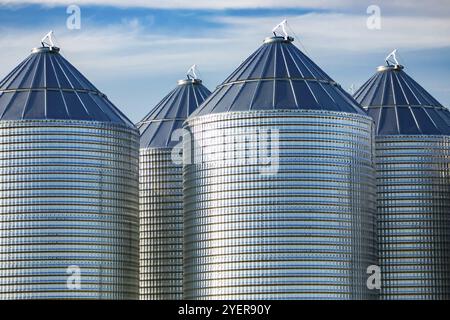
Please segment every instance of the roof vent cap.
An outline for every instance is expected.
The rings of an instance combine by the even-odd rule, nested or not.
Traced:
[[[54,36],[54,34],[52,30],[46,34],[41,40],[41,45],[43,46],[39,47],[33,48],[31,52],[33,53],[46,52],[53,52],[58,53],[61,49],[55,45]]]
[[[178,85],[193,84],[200,84],[203,82],[199,79],[198,74],[198,69],[196,64],[194,64],[187,70],[186,75],[186,79],[178,80]]]
[[[401,65],[397,59],[397,49],[395,49],[385,58],[386,64],[385,66],[379,66],[377,69],[377,71],[393,70],[400,70],[404,69],[404,66]]]
[[[271,32],[275,35],[274,36],[266,38],[263,43],[283,42],[290,42],[294,41],[294,38],[288,35],[287,31],[287,27],[289,27],[287,23],[287,20],[285,19],[274,27]],[[281,28],[283,35],[280,35],[276,32]]]

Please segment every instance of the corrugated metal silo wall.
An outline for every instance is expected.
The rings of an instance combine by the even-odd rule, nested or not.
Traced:
[[[139,137],[137,131],[122,126],[98,122],[46,120],[26,121],[0,121],[0,128],[0,299],[138,299],[138,159]]]
[[[183,144],[186,159],[194,151],[193,163],[184,165],[184,198],[185,218],[184,241],[184,298],[191,299],[368,299],[377,297],[377,292],[368,290],[366,268],[377,263],[376,251],[375,192],[373,121],[368,117],[337,112],[294,110],[277,112],[266,111],[213,114],[186,120],[194,142]],[[274,175],[261,174],[264,166],[247,164],[259,162],[257,141],[261,132],[269,132],[275,129],[279,131],[278,172]],[[246,144],[232,142],[243,138],[247,139]]]
[[[378,224],[380,264],[382,269],[382,278],[381,299],[450,299],[450,137],[446,136],[377,136],[376,141],[376,158],[378,193]]]
[[[183,235],[183,209],[182,166],[174,163],[171,158],[171,148],[146,148],[140,150],[140,300],[177,299],[182,299],[182,286],[183,272],[182,267],[183,259],[182,255]]]

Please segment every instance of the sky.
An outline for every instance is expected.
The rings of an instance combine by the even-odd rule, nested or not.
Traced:
[[[28,55],[32,48],[40,45],[40,39],[52,29],[62,54],[134,122],[138,122],[176,85],[176,81],[186,77],[186,72],[192,64],[196,64],[204,84],[211,90],[221,83],[239,64],[261,45],[264,38],[271,35],[271,29],[285,18],[288,22],[288,33],[295,38],[294,43],[345,89],[358,88],[375,72],[376,67],[383,64],[388,53],[397,48],[399,53],[398,59],[408,73],[445,106],[450,107],[450,0],[444,0],[271,0],[47,0],[24,0],[6,1],[0,0],[0,80]],[[75,17],[72,4],[79,8],[80,15]],[[79,28],[72,23],[80,20]]]

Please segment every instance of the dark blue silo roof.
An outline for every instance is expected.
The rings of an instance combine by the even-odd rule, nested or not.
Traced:
[[[172,133],[176,130],[182,128],[182,124],[186,119],[211,93],[202,83],[200,79],[187,79],[178,81],[178,86],[174,89],[157,104],[148,115],[145,116],[137,125],[141,135],[140,148],[169,148],[174,146],[179,142],[171,140]]]
[[[354,98],[364,107],[367,108],[367,112],[376,121],[376,133],[379,135],[450,135],[450,111],[443,106],[422,87],[405,72],[403,66],[399,65],[388,65],[379,67],[374,75],[354,94]]]
[[[355,102],[353,98],[334,81],[310,59],[291,43],[294,39],[276,36],[265,40],[263,45],[241,64],[212,94],[191,116],[198,116],[213,113],[240,111],[298,109],[323,110],[353,113],[365,114],[364,110]]]
[[[122,113],[88,80],[59,53],[59,49],[55,47],[42,47],[33,49],[32,53],[0,82],[0,120],[79,120],[109,122],[134,127],[133,123]]]

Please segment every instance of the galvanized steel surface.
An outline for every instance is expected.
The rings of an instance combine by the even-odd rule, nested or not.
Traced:
[[[141,149],[140,156],[140,300],[182,299],[183,263],[183,254],[182,250],[183,240],[183,201],[182,166],[174,163],[171,158],[171,149],[159,149],[149,148]]]
[[[377,136],[376,141],[376,165],[378,177],[378,228],[379,254],[382,276],[381,299],[450,299],[450,136]]]
[[[134,299],[138,296],[138,131],[123,126],[107,123],[79,121],[37,120],[33,121],[0,121],[0,299],[38,299],[42,298],[101,299]],[[77,267],[80,273],[80,286],[77,288]]]
[[[145,300],[170,299],[182,299],[182,280],[183,212],[182,164],[174,164],[171,158],[171,150],[180,143],[177,138],[172,136],[177,130],[181,130],[183,122],[204,100],[210,93],[201,80],[188,78],[179,81],[177,86],[154,108],[137,125],[141,133],[140,166],[140,299]]]
[[[376,292],[366,288],[366,267],[377,263],[375,226],[375,185],[373,161],[373,121],[366,116],[326,111],[296,110],[286,111],[233,112],[189,118],[185,127],[190,130],[194,144],[184,144],[185,157],[194,152],[193,163],[184,165],[184,206],[185,210],[184,249],[184,298],[191,299],[364,299],[376,297]],[[258,163],[257,143],[261,131],[279,130],[279,166],[276,175],[261,174],[265,164]]]

